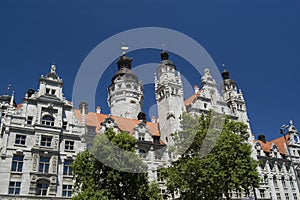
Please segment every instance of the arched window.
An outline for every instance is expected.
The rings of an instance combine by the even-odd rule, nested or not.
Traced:
[[[274,187],[278,187],[277,180],[276,181],[276,176],[273,176],[273,181]]]
[[[46,115],[42,117],[42,125],[50,126],[54,126],[54,117],[47,115]]]

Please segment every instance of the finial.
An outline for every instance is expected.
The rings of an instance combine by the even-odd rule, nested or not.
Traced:
[[[290,121],[290,125],[293,125],[293,121],[291,119]]]
[[[55,73],[56,68],[55,64],[52,64],[51,69],[51,73]]]
[[[210,75],[210,71],[207,67],[205,70],[205,74]]]
[[[11,88],[11,84],[8,84],[7,91],[7,95],[9,95],[9,92]]]
[[[127,50],[130,48],[126,45],[125,44],[123,41],[121,48],[122,52],[122,55],[125,55]]]
[[[12,91],[12,95],[10,101],[10,106],[13,106],[14,98],[14,93],[16,92]]]

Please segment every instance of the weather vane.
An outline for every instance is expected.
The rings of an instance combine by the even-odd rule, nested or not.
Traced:
[[[11,89],[11,84],[8,84],[7,90],[7,94],[8,96]]]
[[[124,55],[127,53],[125,52],[130,48],[126,45],[125,44],[123,41],[121,48],[123,56]]]

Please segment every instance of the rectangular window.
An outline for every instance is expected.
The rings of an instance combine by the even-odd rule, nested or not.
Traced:
[[[44,196],[48,195],[47,194],[47,192],[49,185],[47,183],[38,183],[37,186],[37,195]]]
[[[50,88],[46,88],[46,94],[50,94]]]
[[[281,198],[280,193],[276,193],[277,200],[281,200]]]
[[[64,121],[62,127],[63,130],[66,130],[67,128],[67,122]]]
[[[293,196],[294,200],[297,200],[297,194],[295,193],[293,193]]]
[[[164,180],[162,175],[161,172],[157,171],[157,181],[159,182],[163,182]]]
[[[52,137],[48,136],[42,136],[41,141],[41,146],[50,147],[51,147],[51,145]]]
[[[263,198],[265,197],[265,191],[263,190],[259,190],[260,194],[260,197]]]
[[[289,200],[289,194],[287,193],[285,193],[285,196],[286,200]]]
[[[24,156],[18,156],[14,155],[13,157],[11,171],[16,172],[22,172],[23,162],[23,160]]]
[[[52,89],[51,92],[52,95],[55,95],[56,91],[55,89]]]
[[[294,188],[294,184],[293,180],[290,180],[290,184],[292,188]]]
[[[21,182],[17,182],[11,181],[9,185],[9,194],[13,194],[16,195],[20,194],[21,184]]]
[[[72,171],[71,164],[73,162],[69,160],[65,160],[64,164],[64,168],[63,175],[72,175]]]
[[[69,150],[73,151],[74,149],[74,141],[65,141],[65,150]]]
[[[26,136],[24,135],[16,135],[15,144],[25,145],[26,140]]]
[[[137,139],[144,141],[145,139],[145,135],[143,134],[139,134],[139,138]]]
[[[32,125],[33,119],[33,117],[32,116],[28,116],[27,119],[27,125]]]
[[[62,196],[67,197],[71,197],[72,193],[72,185],[63,185]]]
[[[277,180],[275,179],[273,179],[274,187],[278,187]]]
[[[49,169],[50,158],[41,157],[40,159],[39,166],[39,172],[44,173],[48,173]]]

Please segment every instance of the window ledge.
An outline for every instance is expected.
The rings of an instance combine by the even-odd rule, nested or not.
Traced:
[[[10,171],[11,174],[18,175],[22,175],[23,174],[22,170],[21,172],[14,171]]]
[[[73,175],[63,175],[63,178],[73,178]]]
[[[64,149],[65,152],[75,153],[75,150],[72,150]]]
[[[14,146],[23,147],[28,147],[24,144],[14,144]]]

